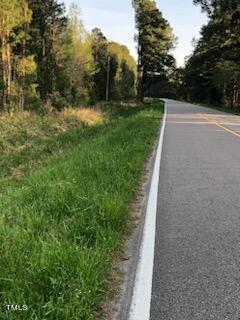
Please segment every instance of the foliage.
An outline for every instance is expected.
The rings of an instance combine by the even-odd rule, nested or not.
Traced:
[[[31,12],[26,1],[24,0],[14,0],[9,2],[8,0],[2,0],[0,3],[0,44],[1,62],[0,66],[1,70],[0,74],[1,76],[2,89],[0,95],[2,102],[2,112],[6,109],[7,104],[10,104],[12,99],[18,98],[18,92],[13,90],[18,88],[19,84],[18,79],[14,84],[13,79],[14,71],[18,71],[13,66],[18,65],[18,61],[17,61],[19,57],[15,54],[13,54],[13,48],[19,43],[23,44],[25,41],[25,25],[30,22],[31,16]],[[26,59],[24,65],[27,65],[26,52],[22,52],[22,59]],[[20,93],[19,97],[22,98],[22,96]],[[20,26],[22,29],[20,32]],[[16,74],[16,78],[19,76]],[[19,103],[21,106],[21,101]]]
[[[135,96],[134,83],[135,85],[136,64],[134,59],[131,55],[127,47],[119,44],[115,42],[109,42],[109,51],[111,56],[117,57],[117,68],[114,85],[112,89],[113,95],[117,100],[127,100],[132,98]]]
[[[194,2],[201,5],[203,10],[207,12],[209,16],[209,21],[207,25],[202,28],[201,35],[193,54],[187,63],[185,75],[185,85],[184,89],[186,94],[187,99],[191,100],[209,102],[213,104],[221,104],[225,106],[240,107],[240,69],[239,56],[240,52],[239,45],[240,2],[234,0],[228,1],[214,0],[216,1],[199,1]]]
[[[172,30],[168,22],[163,18],[162,14],[157,7],[155,1],[149,0],[134,0],[133,4],[136,14],[136,25],[138,32],[136,38],[138,45],[138,99],[142,101],[146,90],[151,84],[165,76],[168,71],[168,69],[174,67],[175,61],[173,57],[169,53],[173,46],[176,39],[173,35]]]
[[[59,110],[69,105],[76,107],[106,99],[107,78],[109,82],[111,99],[126,99],[134,97],[135,77],[135,61],[130,55],[128,49],[118,44],[112,45],[105,37],[100,29],[96,28],[90,33],[86,31],[80,17],[80,9],[74,3],[70,8],[70,14],[66,17],[64,5],[57,0],[31,0],[11,1],[1,0],[0,5],[0,101],[2,111],[9,111],[13,109],[23,110],[34,109],[34,102],[36,110],[53,109]],[[114,46],[120,49],[114,51]]]
[[[97,100],[104,100],[106,95],[106,83],[107,75],[108,53],[108,43],[106,38],[103,34],[101,30],[97,28],[96,28],[92,30],[92,49],[95,67],[94,84],[94,99]]]
[[[79,18],[80,14],[80,9],[75,5],[71,5],[70,10],[69,19],[67,32],[69,37],[71,40],[68,53],[69,53],[69,58],[67,64],[69,72],[70,90],[68,94],[72,94],[72,104],[76,106],[89,102],[92,91],[93,84],[94,66],[93,56],[92,49],[92,40],[90,34],[88,34],[84,27],[82,22]]]
[[[63,5],[58,3],[57,0],[48,0],[44,1],[38,0],[29,0],[29,6],[32,11],[32,20],[30,24],[29,32],[30,38],[29,49],[32,54],[34,54],[37,64],[38,86],[40,95],[43,101],[46,101],[48,97],[54,90],[59,77],[58,66],[56,60],[56,56],[53,49],[55,40],[62,34],[60,33],[66,29],[66,18],[64,15],[64,9]]]

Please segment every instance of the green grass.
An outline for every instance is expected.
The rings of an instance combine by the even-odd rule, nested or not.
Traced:
[[[87,111],[93,117],[98,116],[99,112],[89,109],[83,109],[75,112],[70,108],[66,112],[58,114],[42,117],[36,114],[32,114],[27,112],[23,113],[22,112],[11,115],[6,115],[0,118],[0,192],[6,188],[13,181],[17,182],[23,178],[28,173],[44,165],[46,160],[52,157],[57,156],[66,150],[67,146],[72,146],[79,143],[80,130],[84,135],[91,130],[86,131],[86,124],[87,118],[81,114]],[[73,129],[78,129],[78,136],[73,131]],[[96,121],[97,124],[102,121]]]
[[[13,181],[1,192],[0,199],[0,297],[4,316],[4,303],[28,305],[28,311],[7,312],[7,319],[64,320],[77,319],[88,320],[101,318],[101,305],[109,295],[108,291],[112,265],[121,247],[123,239],[129,226],[130,205],[134,197],[145,161],[151,150],[156,138],[163,109],[163,104],[156,101],[140,107],[126,109],[116,112],[110,121],[90,127],[81,125],[79,129],[69,130],[50,139],[45,146],[49,143],[50,149],[60,145],[61,152],[46,158],[38,170],[29,167],[18,182]],[[34,151],[25,161],[35,161]]]

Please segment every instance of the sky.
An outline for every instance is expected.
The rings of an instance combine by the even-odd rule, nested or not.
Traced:
[[[127,46],[135,58],[137,57],[136,49],[136,45],[134,41],[135,26],[134,17],[134,12],[131,4],[132,0],[73,0],[64,0],[67,7],[73,2],[80,6],[82,15],[81,17],[84,22],[86,29],[90,31],[95,27],[100,28],[108,39],[116,41]],[[158,7],[162,12],[164,17],[167,19],[174,30],[174,34],[178,39],[178,43],[173,53],[177,61],[178,66],[184,66],[184,57],[190,55],[193,49],[192,44],[192,38],[199,38],[199,33],[201,26],[207,22],[207,17],[202,13],[200,8],[193,5],[193,0],[156,0]]]

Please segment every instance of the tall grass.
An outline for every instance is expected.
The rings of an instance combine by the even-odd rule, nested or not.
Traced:
[[[58,155],[66,150],[66,147],[72,145],[72,139],[75,135],[71,133],[75,128],[85,133],[86,126],[100,124],[103,120],[103,116],[100,111],[88,108],[74,109],[69,108],[59,113],[45,116],[40,116],[34,113],[26,112],[21,112],[10,115],[5,115],[0,118],[0,190],[3,189],[14,180],[18,181],[28,172],[30,172],[44,164],[44,160],[54,155]]]
[[[100,319],[101,310],[100,305],[107,294],[107,284],[109,280],[109,270],[116,255],[128,225],[130,204],[135,193],[144,162],[150,151],[158,131],[162,114],[162,103],[154,102],[143,107],[124,110],[115,116],[115,120],[89,128],[85,127],[66,132],[57,139],[67,146],[62,153],[55,156],[54,161],[49,161],[41,168],[25,178],[21,183],[8,186],[0,195],[0,296],[3,314],[9,319],[67,320],[74,319]],[[6,311],[4,304],[28,305],[28,311]]]

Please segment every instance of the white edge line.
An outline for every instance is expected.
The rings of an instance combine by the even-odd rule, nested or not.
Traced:
[[[166,123],[167,109],[167,103],[165,100],[165,110],[162,122],[161,131],[158,144],[152,179],[148,201],[144,226],[142,240],[137,268],[135,281],[129,317],[129,320],[149,320],[150,318],[151,297],[152,291],[152,281],[154,261],[155,238],[156,226],[157,203],[158,199],[158,192],[161,160],[164,135]]]

